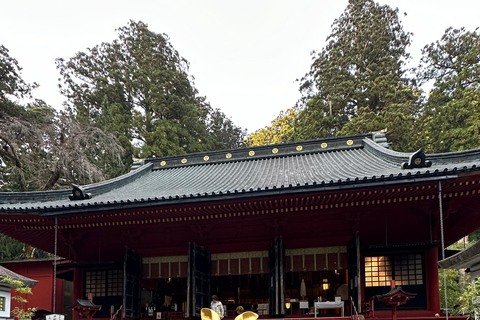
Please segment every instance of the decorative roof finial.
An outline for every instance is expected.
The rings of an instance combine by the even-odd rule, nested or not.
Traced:
[[[426,167],[430,167],[432,164],[432,162],[425,159],[425,155],[422,148],[420,148],[420,149],[410,155],[408,162],[403,163],[402,165],[402,169],[409,169]]]
[[[87,193],[77,185],[73,185],[72,193],[73,194],[69,195],[69,199],[73,201],[75,200],[79,200],[90,199],[91,197],[91,193]]]

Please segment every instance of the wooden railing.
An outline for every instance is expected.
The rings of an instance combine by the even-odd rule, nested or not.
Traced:
[[[357,311],[352,297],[350,295],[350,301],[351,319],[354,320],[362,320],[363,316],[359,315]]]
[[[374,312],[374,303],[375,297],[373,296],[361,302],[361,304],[362,310],[360,314],[357,311],[354,303],[352,297],[350,297],[350,301],[351,319],[354,320],[363,320],[366,318],[373,318],[375,317]]]
[[[362,302],[362,314],[363,314],[365,318],[374,318],[374,303],[375,297],[373,296],[363,301]]]

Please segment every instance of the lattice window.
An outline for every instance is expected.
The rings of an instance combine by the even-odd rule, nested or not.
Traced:
[[[121,270],[112,270],[108,272],[108,280],[107,295],[110,296],[121,296],[123,292],[123,271]]]
[[[367,287],[384,286],[390,285],[390,280],[392,280],[392,262],[390,256],[375,256],[371,257],[365,257],[365,283]]]
[[[389,286],[392,279],[396,280],[396,285],[424,285],[423,266],[422,254],[399,254],[401,255],[385,256],[377,256],[365,257],[365,287]]]
[[[423,267],[422,258],[421,254],[409,254],[407,255],[395,255],[394,258],[395,263],[394,267],[396,284],[399,285],[421,285],[424,283],[423,276]]]
[[[6,298],[4,297],[0,297],[0,311],[6,311]]]
[[[123,274],[122,270],[104,270],[100,271],[87,271],[85,275],[85,293],[92,293],[94,297],[115,296],[121,296],[123,293]]]

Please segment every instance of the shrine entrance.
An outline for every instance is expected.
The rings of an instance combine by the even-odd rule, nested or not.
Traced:
[[[262,316],[271,316],[272,295],[277,299],[275,315],[279,317],[302,316],[313,316],[314,303],[320,301],[335,301],[335,297],[340,295],[339,287],[345,291],[348,281],[346,246],[297,249],[283,249],[278,237],[271,245],[270,251],[255,251],[209,254],[208,248],[193,244],[198,250],[190,250],[190,256],[178,256],[144,259],[144,270],[142,306],[144,313],[148,313],[147,303],[152,311],[150,317],[154,316],[153,308],[157,312],[166,312],[170,315],[185,316],[187,312],[193,317],[201,307],[209,306],[211,295],[216,294],[225,306],[227,316],[234,317],[237,306],[242,306],[246,311],[251,310]],[[318,313],[329,315],[340,314],[340,310],[319,310]],[[346,297],[344,298],[346,310],[348,309],[348,288]],[[189,293],[197,285],[195,296]],[[195,269],[190,261],[197,260]],[[272,289],[277,285],[282,286],[276,290]]]

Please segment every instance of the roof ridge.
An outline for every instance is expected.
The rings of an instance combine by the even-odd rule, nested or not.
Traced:
[[[460,151],[457,151],[441,153],[426,154],[426,158],[436,163],[459,163],[463,162],[468,161],[480,160],[480,148],[472,149]]]
[[[336,137],[313,140],[257,146],[206,152],[194,153],[156,158],[145,159],[143,163],[153,163],[153,170],[170,168],[184,166],[229,162],[248,161],[271,158],[275,158],[312,153],[335,151],[350,149],[363,148],[363,141],[365,138],[372,137],[372,133],[352,136]]]

